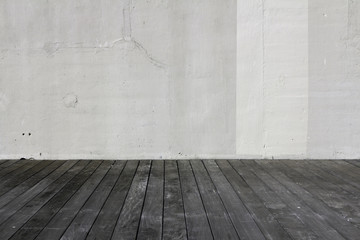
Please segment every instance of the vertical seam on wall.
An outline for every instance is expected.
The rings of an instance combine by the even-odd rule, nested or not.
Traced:
[[[310,58],[310,16],[310,9],[309,2],[308,0],[307,9],[307,35],[308,33],[307,40],[308,40],[307,51],[308,55],[307,56],[307,66],[308,64],[307,73],[307,79],[308,83],[307,90],[308,95],[307,96],[307,123],[305,145],[305,156],[304,156],[307,160],[309,157],[308,147],[309,141],[309,126],[310,118],[309,120],[310,104],[310,66],[309,62]]]
[[[262,158],[265,158],[266,156],[266,149],[265,130],[266,118],[265,109],[265,81],[264,77],[265,67],[265,42],[264,38],[265,34],[264,35],[265,16],[265,0],[263,0],[261,1],[262,7],[262,53],[262,120],[263,124],[262,125],[262,142],[261,146],[262,150]]]

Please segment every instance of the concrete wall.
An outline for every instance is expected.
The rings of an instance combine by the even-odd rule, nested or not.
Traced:
[[[360,4],[353,0],[208,0],[190,1],[153,0],[149,1],[129,0],[70,1],[40,0],[2,0],[0,4],[0,158],[34,158],[38,159],[97,158],[188,158],[197,157],[220,158],[360,158],[360,68]]]

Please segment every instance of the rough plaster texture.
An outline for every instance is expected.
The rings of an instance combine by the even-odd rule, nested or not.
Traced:
[[[208,0],[190,1],[152,0],[147,1],[131,0],[70,1],[40,0],[36,1],[18,0],[2,0],[0,4],[0,158],[35,158],[39,159],[96,158],[225,158],[360,158],[360,68],[360,3],[355,0]]]
[[[35,157],[40,158],[163,158],[202,154],[234,154],[235,150],[236,36],[236,1],[179,1],[161,0],[149,1],[113,0],[49,1],[5,0],[0,2],[0,112],[0,158]]]

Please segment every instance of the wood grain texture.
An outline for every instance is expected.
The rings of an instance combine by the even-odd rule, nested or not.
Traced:
[[[165,175],[164,198],[164,215],[163,224],[164,222],[163,231],[163,239],[186,239],[187,237],[186,226],[185,221],[184,210],[181,193],[180,183],[178,171],[176,162],[168,160],[165,163]]]
[[[163,206],[164,190],[164,161],[153,161],[151,168],[150,176],[143,210],[141,215],[141,219],[138,232],[137,239],[143,239],[154,240],[162,238]]]
[[[44,239],[202,239],[265,239],[269,240],[286,239],[357,239],[360,234],[360,161],[337,161],[235,160],[149,161],[39,161],[19,160],[0,162],[2,195],[0,195],[0,232],[1,240]]]
[[[215,239],[240,239],[229,216],[227,211],[212,182],[202,162],[193,160],[195,161],[191,161],[191,164],[203,202],[211,227],[213,234]]]
[[[197,240],[204,240],[213,239],[212,231],[211,230],[199,191],[198,187],[195,180],[192,169],[190,165],[189,161],[178,161],[178,165],[184,206],[186,223],[187,227],[188,239]]]
[[[137,161],[128,161],[124,169],[105,203],[91,228],[87,237],[87,239],[110,239],[113,233],[116,223],[129,191],[129,189],[135,175],[139,162]]]
[[[135,239],[137,234],[138,226],[139,224],[145,196],[148,183],[151,161],[141,161],[138,168],[127,196],[116,225],[111,239]]]

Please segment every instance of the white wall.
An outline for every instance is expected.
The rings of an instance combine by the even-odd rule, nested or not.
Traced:
[[[33,157],[37,159],[98,158],[112,159],[131,158],[190,158],[195,157],[222,158],[360,158],[360,152],[360,68],[360,4],[352,0],[206,0],[192,1],[150,0],[50,1],[4,0],[0,2],[0,158]]]

